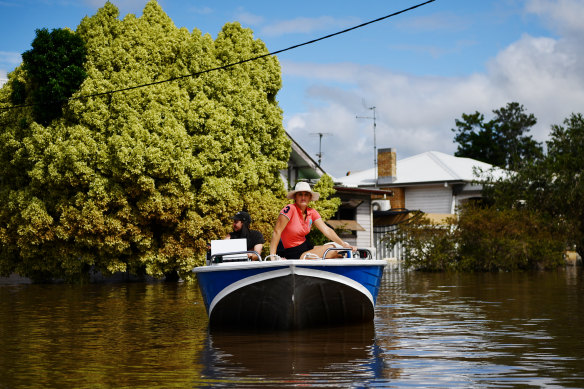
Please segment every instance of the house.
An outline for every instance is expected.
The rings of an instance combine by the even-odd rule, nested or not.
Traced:
[[[335,186],[336,194],[341,200],[341,204],[335,216],[327,221],[328,225],[335,229],[341,238],[353,245],[370,248],[374,247],[372,197],[387,198],[392,196],[392,191],[375,188],[360,188],[340,186]],[[288,134],[292,144],[292,148],[287,169],[279,172],[288,189],[293,188],[298,181],[306,181],[312,184],[316,183],[325,172],[303,148]]]
[[[292,189],[298,181],[307,181],[314,184],[325,172],[295,140],[287,133],[286,133],[291,142],[291,151],[287,169],[279,172],[288,190]]]
[[[425,213],[427,217],[438,223],[456,214],[458,207],[466,201],[481,198],[482,186],[477,183],[479,176],[474,174],[492,172],[497,178],[505,174],[499,169],[492,170],[492,165],[468,158],[462,158],[435,151],[426,152],[397,161],[395,148],[378,149],[378,170],[371,169],[349,174],[336,180],[339,185],[348,188],[391,190],[394,194],[390,199],[374,196],[372,203],[373,225],[373,240],[378,258],[401,258],[401,250],[399,246],[388,248],[382,240],[387,233],[395,230],[398,223],[410,217],[413,210],[419,210]]]
[[[327,221],[328,225],[335,229],[340,237],[351,244],[360,247],[374,248],[375,244],[373,214],[372,198],[390,198],[393,194],[392,190],[387,190],[372,188],[352,188],[340,186],[333,186],[336,191],[335,195],[341,199],[341,204],[336,214],[331,219]]]
[[[503,171],[499,169],[494,170],[492,165],[472,159],[458,157],[435,151],[429,151],[397,161],[395,148],[378,149],[378,163],[377,176],[374,168],[355,173],[350,173],[344,177],[337,179],[338,183],[346,187],[387,189],[393,191],[393,196],[390,203],[374,201],[376,216],[387,216],[403,214],[413,210],[423,211],[428,217],[437,220],[456,214],[458,208],[463,202],[481,198],[482,186],[476,182],[480,178],[476,174],[485,174],[491,172],[497,177],[502,177]],[[391,218],[385,218],[390,225]]]

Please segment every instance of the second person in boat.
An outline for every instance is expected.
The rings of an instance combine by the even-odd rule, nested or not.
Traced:
[[[256,230],[251,230],[250,227],[252,220],[248,212],[244,211],[239,211],[232,217],[233,221],[233,226],[232,224],[233,231],[226,235],[223,239],[246,239],[247,243],[247,250],[261,253],[265,241],[261,232]],[[255,260],[259,259],[256,254],[248,253],[248,258]]]
[[[298,182],[295,186],[294,190],[290,191],[287,196],[290,199],[294,199],[294,203],[288,205],[281,210],[275,225],[270,244],[270,255],[276,254],[283,258],[290,259],[317,258],[322,258],[327,249],[334,247],[334,244],[329,244],[314,246],[306,236],[310,231],[313,225],[317,227],[327,238],[345,248],[355,251],[357,248],[343,241],[336,233],[333,229],[326,225],[316,210],[307,206],[312,201],[316,201],[320,197],[319,193],[313,191],[308,183],[304,182]],[[338,253],[335,251],[328,251],[327,258],[337,257]],[[278,248],[280,239],[283,247]]]

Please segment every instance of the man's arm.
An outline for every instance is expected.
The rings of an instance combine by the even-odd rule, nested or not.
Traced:
[[[261,254],[263,247],[263,243],[257,243],[253,248],[253,250],[260,254]],[[259,259],[257,255],[250,253],[247,255],[253,260],[257,260]]]

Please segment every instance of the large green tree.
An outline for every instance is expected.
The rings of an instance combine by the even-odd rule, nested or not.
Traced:
[[[542,145],[527,134],[537,121],[533,114],[526,114],[523,106],[516,102],[510,102],[507,106],[493,111],[495,117],[489,121],[485,121],[484,115],[477,111],[473,114],[462,114],[462,118],[455,120],[456,128],[452,129],[455,134],[454,142],[459,144],[455,155],[459,157],[467,157],[486,162],[499,167],[515,170],[524,164],[542,155]]]
[[[32,49],[27,51],[22,54],[24,68],[28,81],[31,97],[29,101],[33,106],[34,119],[41,124],[46,126],[54,119],[61,116],[61,108],[66,101],[79,87],[85,78],[86,74],[83,66],[86,59],[86,50],[83,40],[75,33],[66,29],[54,29],[50,32],[46,28],[36,30],[36,36],[32,43]],[[17,105],[26,102],[26,85],[19,81],[15,81],[12,96],[12,102]]]
[[[278,170],[286,167],[291,144],[282,126],[282,112],[275,97],[282,84],[279,63],[275,57],[268,57],[196,76],[182,77],[266,54],[266,45],[237,23],[227,23],[216,38],[175,26],[156,1],[150,0],[139,18],[130,14],[120,21],[118,9],[108,1],[95,15],[82,20],[75,33],[84,40],[87,56],[84,67],[87,77],[71,100],[63,106],[63,116],[47,125],[33,121],[30,108],[2,111],[0,141],[0,273],[14,272],[37,279],[56,277],[74,280],[92,268],[108,273],[121,271],[158,277],[175,270],[186,277],[192,267],[203,261],[207,242],[224,235],[229,228],[229,216],[245,207],[252,213],[256,226],[265,233],[272,227],[285,194]],[[15,79],[26,80],[20,68],[11,74],[0,95],[4,105],[9,101]],[[132,89],[127,88],[151,83],[155,85]],[[161,82],[176,77],[174,82]]]
[[[334,182],[331,176],[324,174],[313,187],[313,191],[320,193],[320,199],[313,203],[314,208],[318,211],[324,221],[326,221],[333,217],[341,203],[341,198],[332,196],[337,192],[334,188]]]
[[[532,163],[524,166],[506,179],[491,182],[487,185],[484,193],[500,208],[512,208],[521,207],[547,216],[550,225],[555,225],[565,231],[565,238],[569,249],[575,247],[579,254],[584,258],[584,160],[581,156],[584,152],[584,118],[582,114],[573,114],[564,121],[564,125],[554,125],[551,130],[546,153]]]

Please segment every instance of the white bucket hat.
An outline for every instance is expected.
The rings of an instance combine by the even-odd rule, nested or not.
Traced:
[[[320,195],[318,192],[313,192],[310,186],[307,182],[297,182],[293,191],[288,192],[287,197],[289,199],[293,199],[296,192],[307,192],[311,193],[312,199],[311,197],[311,201],[315,201],[319,199]]]

